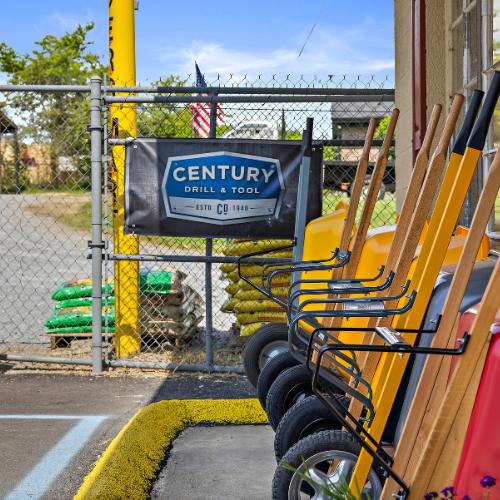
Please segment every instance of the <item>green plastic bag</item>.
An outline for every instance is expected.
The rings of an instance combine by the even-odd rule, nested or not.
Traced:
[[[164,271],[141,273],[140,276],[140,289],[143,294],[153,294],[164,295],[172,293],[180,293],[182,290],[182,279],[187,275],[176,269],[168,268]]]
[[[92,297],[92,278],[84,278],[82,279],[77,279],[71,280],[63,284],[53,293],[52,299],[57,301],[62,300],[84,297]],[[113,280],[108,280],[108,294],[114,294],[114,285]],[[102,286],[102,293],[105,293],[105,284],[103,281]]]
[[[92,333],[92,326],[83,326],[81,327],[71,327],[51,328],[46,331],[47,334],[56,333]],[[116,327],[112,326],[108,326],[108,332],[114,332]],[[105,331],[105,327],[103,327],[102,330],[103,334]]]
[[[91,307],[93,298],[89,297],[79,297],[81,298],[70,299],[57,301],[54,307],[55,310],[68,308],[79,307]],[[115,306],[115,296],[108,296],[108,306]],[[105,298],[102,298],[102,306],[105,307]]]
[[[46,327],[51,328],[71,327],[92,326],[92,307],[76,307],[74,308],[70,308],[55,310],[45,323]],[[110,308],[108,314],[108,323],[115,323],[115,310]],[[105,321],[105,308],[102,308],[102,320]]]

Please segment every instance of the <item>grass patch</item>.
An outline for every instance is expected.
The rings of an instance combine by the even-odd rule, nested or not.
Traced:
[[[22,194],[33,195],[47,195],[51,194],[66,195],[73,195],[78,196],[87,195],[89,198],[91,195],[91,189],[83,189],[77,185],[74,185],[70,187],[64,185],[56,188],[49,186],[45,187],[38,185],[23,185],[21,189]]]
[[[374,209],[370,226],[371,228],[394,224],[396,217],[396,204],[395,195],[387,191],[383,200],[377,200]],[[323,193],[323,215],[333,212],[338,203],[342,201],[348,204],[350,200],[349,196],[340,193],[340,192],[331,191]],[[362,199],[357,210],[356,221],[359,221],[363,206],[364,204]]]
[[[82,191],[68,191],[68,197],[60,193],[41,205],[30,209],[38,215],[53,217],[59,221],[81,231],[91,232],[92,203],[84,198],[71,198],[72,195],[83,195]],[[205,238],[140,236],[140,243],[180,250],[193,251],[204,253],[206,248],[206,242]],[[370,227],[376,227],[393,224],[396,217],[396,204],[394,194],[386,193],[384,199],[376,202]],[[336,192],[324,192],[323,197],[323,215],[333,212],[340,201],[349,202],[349,196]],[[213,253],[217,255],[221,254],[227,240],[223,238],[213,238]],[[113,220],[112,204],[108,202],[108,220]],[[357,212],[358,222],[364,203],[360,203]],[[101,209],[104,213],[104,202]],[[44,190],[45,195],[50,195]]]
[[[80,204],[73,204],[73,210],[60,210],[54,209],[48,214],[54,217],[60,221],[78,230],[91,232],[92,203],[91,201]],[[144,244],[148,244],[183,250],[205,252],[206,246],[205,239],[201,238],[177,237],[140,236],[140,242]],[[213,240],[213,254],[221,254],[227,239],[218,238]],[[108,202],[108,220],[112,221],[113,217],[112,206]],[[104,214],[104,202],[101,208]],[[57,204],[64,204],[63,200]]]
[[[92,228],[91,225],[92,208],[92,204],[90,201],[82,204],[75,204],[78,208],[74,211],[64,211],[58,216],[56,212],[53,216],[61,222],[65,223],[78,230],[90,232]]]

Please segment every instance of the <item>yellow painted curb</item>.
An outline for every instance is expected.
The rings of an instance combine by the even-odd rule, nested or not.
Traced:
[[[138,500],[148,499],[150,488],[168,447],[179,432],[188,427],[202,423],[237,424],[267,423],[267,417],[257,399],[245,399],[241,400],[171,400],[152,404],[140,410],[126,425],[108,447],[91,472],[87,475],[74,500],[121,500],[125,499]]]

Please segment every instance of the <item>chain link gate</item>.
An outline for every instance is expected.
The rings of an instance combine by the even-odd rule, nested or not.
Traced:
[[[369,119],[374,115],[380,122],[371,157],[373,163],[384,136],[384,119],[393,109],[394,91],[386,83],[334,82],[330,78],[325,84],[318,80],[311,82],[217,81],[202,90],[204,97],[193,97],[201,88],[173,86],[170,81],[136,88],[101,86],[100,79],[93,79],[91,86],[0,86],[0,216],[2,220],[1,309],[0,360],[27,362],[48,362],[91,365],[97,373],[103,366],[211,371],[242,372],[242,344],[237,341],[236,316],[219,311],[228,297],[219,264],[232,259],[223,256],[226,240],[165,237],[118,237],[121,217],[124,143],[138,137],[193,137],[190,106],[203,101],[211,108],[211,136],[223,137],[299,140],[307,117],[314,117],[314,144],[324,148],[323,213],[330,213],[341,200],[347,201]],[[392,155],[372,219],[372,227],[393,223],[396,217],[394,159]],[[80,281],[67,323],[61,322],[64,300],[51,300],[57,289],[65,296],[64,282],[93,277],[93,286]],[[172,281],[168,295],[157,280],[168,272]],[[216,127],[217,105],[224,111]],[[118,128],[115,118],[117,110],[122,113]]]

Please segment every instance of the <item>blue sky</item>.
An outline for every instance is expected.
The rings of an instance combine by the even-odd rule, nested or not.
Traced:
[[[136,45],[138,81],[153,81],[162,76],[175,75],[186,76],[193,71],[195,59],[210,82],[219,74],[226,79],[232,73],[237,80],[245,75],[254,80],[260,74],[268,81],[274,73],[279,81],[291,73],[290,80],[297,81],[302,73],[307,81],[317,75],[324,82],[332,73],[336,82],[346,73],[350,82],[360,74],[364,82],[373,74],[376,81],[382,81],[388,75],[392,83],[394,78],[393,0],[329,0],[301,57],[297,57],[316,19],[324,4],[324,0],[254,0],[250,2],[213,0],[209,2],[197,0],[186,2],[140,0],[140,7],[136,15]],[[20,53],[25,53],[34,49],[34,43],[48,34],[59,36],[81,24],[94,20],[96,26],[90,35],[94,42],[93,52],[107,56],[107,2],[103,0],[72,1],[52,0],[47,1],[25,0],[21,2],[2,2],[2,25],[0,39]],[[5,76],[0,74],[0,80],[5,81]]]

